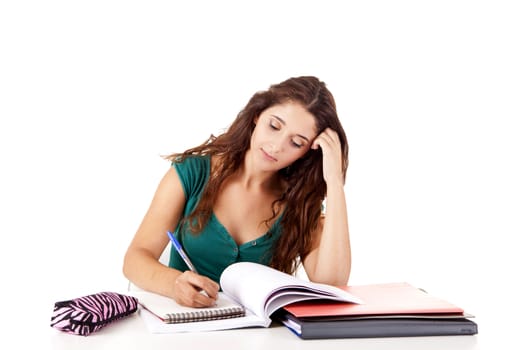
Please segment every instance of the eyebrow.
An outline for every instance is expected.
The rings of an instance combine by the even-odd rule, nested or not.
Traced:
[[[286,122],[281,118],[276,115],[271,114],[272,118],[273,117],[283,124],[286,125]],[[296,135],[301,138],[302,138],[308,142],[310,142],[310,141],[306,136],[299,134]]]

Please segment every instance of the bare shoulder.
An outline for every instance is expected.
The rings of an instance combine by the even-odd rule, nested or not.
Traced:
[[[165,195],[170,196],[181,194],[184,196],[184,192],[183,190],[181,181],[177,172],[172,165],[166,172],[160,181],[156,193],[156,197]]]

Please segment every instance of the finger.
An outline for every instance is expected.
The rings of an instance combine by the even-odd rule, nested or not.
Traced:
[[[326,128],[320,136],[322,136],[322,139],[329,143],[335,143],[339,142],[339,138],[337,132],[329,128]]]
[[[219,285],[217,283],[206,277],[190,271],[186,271],[185,274],[188,276],[185,276],[187,281],[197,289],[200,290],[204,290],[211,298],[216,297],[219,289]]]
[[[174,299],[178,303],[182,305],[193,307],[206,307],[213,306],[216,302],[216,297],[209,297],[204,290],[194,284],[191,283],[192,276],[188,273],[185,277],[184,273],[183,275],[175,281],[176,285],[177,292]],[[205,278],[201,276],[197,275],[198,277]]]
[[[184,291],[175,298],[175,301],[181,305],[198,308],[214,306],[216,304],[216,300],[209,297],[203,293],[190,286],[191,287]]]
[[[208,307],[212,306],[216,304],[216,298],[212,298],[207,295],[204,291],[205,290],[201,290],[196,292],[196,294],[193,294],[192,301],[193,299],[193,306],[196,307]]]
[[[317,137],[312,144],[312,148],[315,149],[319,149],[319,146],[322,150],[324,148],[331,143],[330,138],[325,132],[324,132],[317,136]]]
[[[194,289],[200,292],[208,298],[215,300],[217,299],[219,289],[219,285],[215,282],[207,277],[203,276],[191,271],[186,271],[184,276],[190,285],[191,284],[194,288]]]
[[[320,146],[322,148],[321,142],[322,142],[324,131],[317,135],[317,136],[312,143],[311,148],[312,149],[319,149]]]
[[[218,296],[218,294],[220,287],[217,283],[209,279],[207,279],[202,287],[202,289],[205,293],[207,295],[211,298],[216,300]]]

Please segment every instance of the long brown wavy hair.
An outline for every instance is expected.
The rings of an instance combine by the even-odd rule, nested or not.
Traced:
[[[278,84],[271,85],[268,90],[255,93],[227,130],[218,136],[211,135],[203,144],[180,153],[174,153],[165,158],[175,162],[182,162],[185,158],[195,155],[217,155],[220,161],[213,165],[209,180],[203,191],[201,198],[194,211],[183,220],[189,222],[192,232],[199,233],[210,218],[221,184],[242,165],[246,152],[249,148],[252,134],[255,127],[255,119],[266,109],[272,106],[292,101],[300,104],[314,116],[318,134],[327,128],[332,128],[338,135],[341,143],[343,179],[345,178],[348,164],[348,145],[346,135],[337,115],[335,99],[324,83],[314,76],[303,76],[288,79]],[[314,233],[319,224],[322,213],[322,203],[326,195],[326,184],[323,177],[322,162],[322,151],[310,149],[305,155],[286,168],[277,172],[285,186],[281,197],[272,204],[273,216],[267,219],[268,223],[278,215],[277,207],[285,207],[281,220],[281,235],[275,244],[270,262],[270,266],[287,273],[295,273],[300,262],[311,250]]]

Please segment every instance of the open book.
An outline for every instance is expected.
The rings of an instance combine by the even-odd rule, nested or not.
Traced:
[[[231,265],[225,269],[220,279],[221,290],[216,307],[193,309],[180,306],[168,298],[145,291],[138,291],[133,293],[145,309],[140,311],[150,331],[154,333],[161,333],[220,330],[250,327],[268,327],[271,323],[271,315],[282,307],[295,302],[306,300],[330,300],[353,303],[361,303],[359,298],[342,289],[328,285],[310,282],[276,270],[264,265],[247,262],[240,262]],[[202,316],[209,312],[209,320],[199,321],[187,320],[189,322],[167,323],[178,317],[173,314],[186,311],[195,312]],[[240,308],[245,312],[225,317],[220,317],[222,310],[228,309],[237,310]]]

